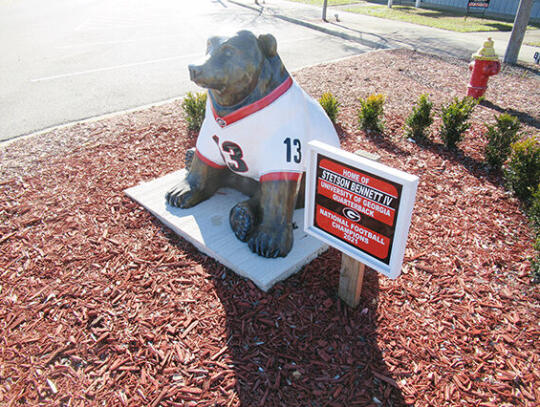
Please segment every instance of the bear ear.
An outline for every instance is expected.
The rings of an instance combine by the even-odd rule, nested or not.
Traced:
[[[212,36],[214,37],[210,37],[207,41],[207,48],[206,53],[207,55],[212,53],[214,49],[218,47],[223,41],[224,43],[224,38],[222,37],[216,36]]]
[[[277,55],[277,43],[275,37],[271,34],[261,34],[258,38],[259,47],[263,53],[266,57],[271,58]]]

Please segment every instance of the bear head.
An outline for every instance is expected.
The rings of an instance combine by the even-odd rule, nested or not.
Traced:
[[[227,107],[250,103],[258,98],[263,97],[281,83],[288,75],[277,53],[277,46],[276,39],[270,34],[256,36],[249,31],[241,31],[231,37],[211,37],[207,43],[207,59],[200,65],[189,65],[190,78],[198,85],[208,89],[214,101],[219,105]]]

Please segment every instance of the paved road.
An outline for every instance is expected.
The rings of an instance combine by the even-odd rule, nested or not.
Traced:
[[[258,33],[271,32],[277,37],[280,53],[289,70],[365,52],[371,48],[363,44],[344,40],[246,7],[222,0],[0,0],[0,47],[2,54],[0,61],[0,140],[5,140],[57,125],[149,104],[182,96],[189,90],[198,89],[189,80],[186,65],[202,58],[207,38],[212,35],[233,33],[241,29],[249,29]]]
[[[30,133],[57,125],[147,105],[182,96],[188,91],[198,89],[189,80],[186,65],[202,59],[207,37],[218,34],[231,34],[241,29],[250,29],[257,33],[271,32],[277,37],[280,54],[289,70],[362,53],[373,49],[405,47],[449,57],[468,59],[489,35],[494,37],[496,52],[503,56],[510,33],[457,33],[406,23],[349,13],[331,8],[328,15],[334,21],[334,12],[339,11],[340,22],[321,23],[321,8],[288,1],[268,0],[260,8],[249,0],[46,0],[0,0],[0,141]],[[522,46],[519,60],[531,63],[538,47]],[[526,34],[538,38],[539,29]]]

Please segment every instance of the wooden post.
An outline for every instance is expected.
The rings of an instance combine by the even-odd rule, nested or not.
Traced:
[[[349,256],[343,253],[342,254],[339,285],[338,294],[341,299],[349,306],[353,308],[357,307],[360,301],[363,280],[365,268],[364,264]],[[363,150],[356,150],[355,154],[374,161],[379,161],[380,156]]]
[[[327,0],[324,0],[322,14],[322,20],[325,22],[327,22],[326,13],[327,15]]]
[[[342,252],[339,286],[338,294],[341,299],[349,306],[353,308],[357,307],[360,301],[363,280],[365,268],[364,264],[347,255]]]

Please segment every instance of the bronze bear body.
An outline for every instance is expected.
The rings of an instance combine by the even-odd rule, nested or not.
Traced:
[[[182,208],[189,208],[210,197],[221,187],[234,187],[251,198],[232,207],[229,218],[231,227],[237,238],[248,243],[249,248],[259,255],[270,258],[284,256],[290,252],[293,242],[293,229],[292,220],[294,209],[303,205],[302,175],[306,143],[314,133],[323,131],[330,143],[339,145],[335,130],[320,106],[299,89],[290,76],[277,53],[276,39],[270,34],[256,36],[248,31],[240,31],[233,38],[213,37],[208,40],[207,59],[202,65],[189,65],[190,78],[200,86],[208,89],[209,95],[204,123],[197,141],[197,149],[186,177],[166,193],[166,200],[170,205]],[[283,161],[283,170],[264,170],[273,167],[275,161]],[[238,141],[236,132],[249,133],[239,135],[242,142]],[[273,160],[272,154],[276,154],[277,160]],[[257,138],[264,135],[264,141]],[[276,163],[274,168],[282,168]],[[293,104],[289,108],[285,103]]]

